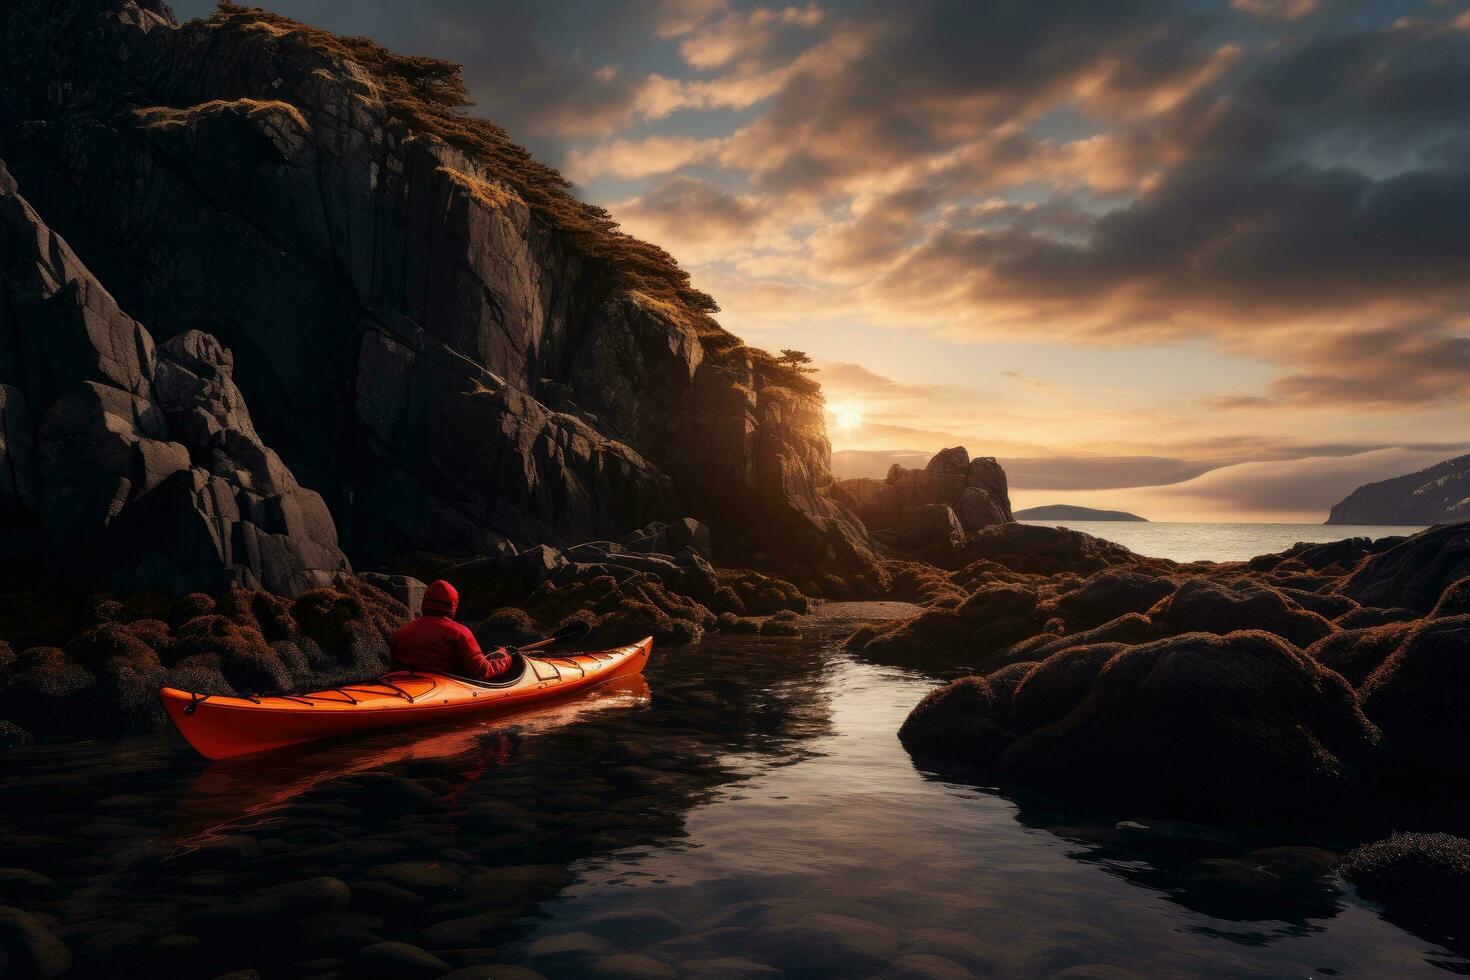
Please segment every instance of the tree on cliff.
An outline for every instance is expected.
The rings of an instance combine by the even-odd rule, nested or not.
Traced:
[[[815,373],[818,369],[807,367],[813,360],[805,352],[791,349],[782,349],[778,363],[796,373],[802,374]]]

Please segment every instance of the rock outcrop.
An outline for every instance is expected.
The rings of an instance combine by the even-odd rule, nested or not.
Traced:
[[[970,537],[1007,536],[1011,542],[948,577],[967,597],[938,592],[927,610],[907,620],[863,627],[847,643],[863,657],[955,679],[917,705],[901,731],[905,744],[926,763],[955,762],[1084,803],[1133,813],[1217,820],[1284,820],[1302,814],[1458,827],[1463,819],[1459,788],[1470,773],[1470,731],[1463,708],[1470,693],[1464,655],[1470,644],[1470,570],[1465,564],[1466,524],[1429,530],[1404,540],[1303,545],[1246,562],[1174,564],[1076,540],[1078,533],[1010,523]],[[1069,566],[1036,559],[1039,553],[1078,562]],[[1060,536],[1050,548],[1044,538],[1019,546],[1033,535]],[[1086,558],[1114,562],[1088,572]]]
[[[127,591],[223,591],[231,587],[264,588],[288,596],[328,582],[351,567],[339,547],[334,523],[318,493],[301,487],[277,455],[261,442],[233,376],[233,357],[213,337],[196,330],[184,331],[156,349],[149,331],[124,313],[66,243],[43,223],[0,162],[0,518],[0,543],[9,573],[56,584]]]
[[[922,470],[893,465],[884,480],[857,478],[837,482],[837,494],[881,540],[909,550],[936,545],[962,547],[964,534],[1013,520],[1005,473],[993,457],[970,458],[965,447],[955,447],[939,451]]]
[[[758,552],[827,569],[872,568],[862,524],[828,495],[830,456],[817,386],[724,332],[709,315],[715,306],[661,250],[619,233],[604,212],[571,199],[560,176],[539,164],[494,125],[462,114],[465,91],[453,64],[393,54],[363,38],[340,38],[266,12],[226,5],[210,19],[179,24],[158,0],[17,0],[0,13],[0,50],[10,74],[0,101],[0,134],[11,169],[49,225],[65,236],[124,309],[164,340],[200,328],[234,352],[233,377],[253,406],[255,428],[303,484],[322,494],[349,554],[370,563],[410,550],[469,555],[619,536],[652,520],[694,515],[711,527],[714,550],[734,558]],[[0,466],[0,508],[15,496],[16,470]],[[25,430],[24,413],[6,391],[3,424]],[[118,310],[117,343],[132,321]]]
[[[1433,609],[1447,589],[1458,580],[1470,574],[1470,521],[1434,528],[1397,543],[1364,563],[1340,587],[1342,593],[1367,606],[1408,608],[1423,614]]]
[[[1361,486],[1331,508],[1326,524],[1371,525],[1425,525],[1460,522],[1470,519],[1470,454],[1444,461],[1421,471]]]
[[[1032,666],[1009,695],[999,694],[987,679],[964,678],[930,695],[911,715],[899,735],[915,752],[939,751],[951,759],[994,768],[999,779],[1032,785],[1097,808],[1240,822],[1291,820],[1362,805],[1381,736],[1360,710],[1346,681],[1281,640],[1259,631],[1228,635],[1186,634],[1135,647],[1081,647]],[[955,730],[968,734],[962,742],[952,740]]]

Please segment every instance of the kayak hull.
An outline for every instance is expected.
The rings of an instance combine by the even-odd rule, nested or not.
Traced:
[[[222,759],[268,751],[315,740],[465,717],[511,714],[642,672],[653,647],[651,637],[629,646],[603,651],[554,657],[523,656],[524,669],[516,680],[499,684],[421,672],[393,672],[368,682],[299,695],[262,696],[253,698],[201,695],[172,688],[162,688],[160,695],[170,719],[194,748],[209,759]]]

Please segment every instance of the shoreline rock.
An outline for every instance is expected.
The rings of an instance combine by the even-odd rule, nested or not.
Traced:
[[[1424,820],[1451,828],[1464,824],[1454,804],[1465,770],[1470,731],[1464,720],[1470,687],[1462,662],[1470,643],[1470,616],[1460,608],[1470,591],[1469,524],[1429,530],[1385,547],[1360,539],[1293,549],[1243,563],[1177,565],[1135,558],[1070,539],[1066,551],[1118,561],[1082,576],[1075,572],[1038,574],[1035,553],[1015,547],[991,551],[1000,559],[949,576],[971,592],[963,601],[943,600],[909,620],[860,629],[847,644],[860,656],[958,678],[932,693],[911,713],[899,735],[916,759],[977,767],[991,778],[1032,787],[1089,806],[1196,820],[1250,822]],[[1019,541],[1046,529],[1007,525],[988,531]]]

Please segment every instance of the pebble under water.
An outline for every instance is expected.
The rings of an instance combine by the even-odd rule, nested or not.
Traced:
[[[247,969],[268,977],[430,977],[470,967],[458,977],[736,978],[849,977],[1405,976],[1470,972],[1466,954],[1389,922],[1331,872],[1347,841],[1063,813],[1041,801],[916,768],[895,737],[901,721],[933,680],[854,659],[840,648],[854,617],[886,610],[835,604],[822,608],[801,640],[714,636],[695,648],[657,650],[646,679],[511,721],[407,732],[210,766],[173,735],[116,741],[45,743],[8,753],[0,780],[0,902],[26,911],[0,922],[13,967],[60,966],[63,954],[26,931],[39,922],[70,949],[69,977],[212,977]]]

